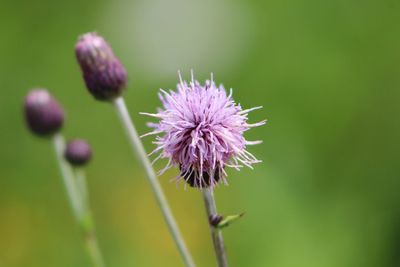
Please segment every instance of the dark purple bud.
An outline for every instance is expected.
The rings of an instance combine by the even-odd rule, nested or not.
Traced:
[[[209,221],[210,225],[215,227],[218,226],[219,223],[223,220],[223,216],[218,214],[214,214],[209,216]]]
[[[79,139],[76,139],[69,141],[66,147],[64,156],[67,161],[72,165],[77,166],[81,166],[86,164],[91,158],[92,154],[90,146],[85,140]]]
[[[82,71],[85,84],[89,91],[96,99],[105,101],[107,100],[111,100],[121,95],[122,92],[125,87],[127,80],[127,76],[125,68],[114,54],[111,48],[103,38],[95,33],[86,33],[80,37],[75,47],[76,57]]]
[[[47,90],[43,89],[32,89],[28,94],[25,99],[24,108],[25,118],[28,126],[32,132],[38,135],[43,136],[51,135],[60,130],[62,126],[64,119],[64,113],[63,109],[59,103],[53,98]]]

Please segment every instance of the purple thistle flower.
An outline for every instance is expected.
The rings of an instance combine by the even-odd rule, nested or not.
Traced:
[[[69,141],[66,147],[64,154],[65,158],[71,165],[76,166],[80,166],[84,165],[91,159],[92,153],[90,146],[85,140],[79,139],[76,139]]]
[[[212,78],[202,85],[192,77],[190,84],[182,80],[179,72],[180,82],[177,86],[177,91],[171,91],[167,92],[161,89],[159,96],[163,105],[163,109],[159,109],[156,114],[146,113],[141,113],[161,120],[157,123],[147,124],[155,130],[142,136],[157,135],[156,139],[153,143],[158,146],[149,154],[160,153],[153,163],[160,158],[168,158],[169,161],[165,168],[161,170],[159,174],[163,173],[172,166],[179,166],[180,174],[177,180],[183,179],[193,187],[215,187],[220,180],[227,184],[225,167],[231,167],[238,170],[244,165],[252,168],[252,164],[260,162],[251,153],[246,150],[246,146],[262,143],[259,141],[249,141],[245,140],[243,133],[251,128],[265,124],[266,120],[253,124],[247,123],[247,114],[251,111],[262,108],[256,107],[250,109],[242,110],[241,106],[235,103],[232,98],[232,89],[228,96],[222,84],[218,88]]]
[[[80,37],[75,47],[76,57],[81,68],[86,86],[91,94],[98,100],[111,100],[121,95],[122,92],[125,87],[127,80],[126,70],[119,60],[114,54],[111,48],[104,38],[94,33],[86,33]]]
[[[32,89],[28,94],[25,99],[24,104],[24,108],[25,118],[27,125],[31,131],[37,135],[42,136],[46,136],[51,135],[55,133],[60,130],[63,124],[64,118],[64,112],[62,107],[50,93],[45,89]]]

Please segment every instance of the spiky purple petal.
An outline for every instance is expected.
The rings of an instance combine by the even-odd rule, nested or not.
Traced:
[[[232,98],[232,89],[228,96],[222,84],[217,87],[214,81],[207,80],[203,86],[192,78],[190,83],[181,80],[177,87],[177,91],[171,91],[167,92],[161,89],[159,95],[163,108],[157,113],[141,113],[159,119],[158,123],[148,124],[155,130],[142,136],[157,135],[156,139],[153,143],[157,145],[155,150],[150,154],[161,153],[157,158],[168,158],[169,162],[162,172],[174,165],[180,168],[180,179],[184,179],[187,183],[194,187],[214,187],[221,180],[226,183],[226,176],[225,167],[240,168],[244,165],[252,168],[252,164],[260,162],[251,153],[246,150],[246,145],[257,144],[261,141],[246,141],[242,133],[253,127],[263,125],[267,121],[263,121],[253,124],[247,123],[247,114],[251,111],[262,107],[258,107],[242,110],[241,106],[235,103]]]

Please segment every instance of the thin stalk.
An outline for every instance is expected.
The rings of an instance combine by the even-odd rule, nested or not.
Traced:
[[[125,130],[133,150],[137,155],[144,168],[152,190],[166,222],[169,230],[183,259],[184,262],[187,267],[195,267],[194,262],[188,250],[180,232],[169,205],[149,159],[146,153],[142,143],[128,112],[124,99],[122,97],[118,97],[113,102],[120,120]]]
[[[64,156],[65,141],[61,134],[55,134],[53,137],[53,143],[60,171],[64,184],[69,202],[77,223],[81,229],[86,249],[94,267],[105,267],[104,263],[94,230],[93,220],[89,208],[89,206],[84,196],[78,187],[78,182],[70,165],[65,161]]]
[[[63,136],[60,134],[55,134],[53,137],[53,143],[61,175],[66,191],[69,202],[74,215],[76,220],[78,220],[83,217],[84,211],[83,204],[81,200],[80,192],[77,190],[74,173],[72,169],[69,165],[64,158],[65,142]]]
[[[84,204],[84,208],[88,213],[90,210],[87,186],[86,177],[84,169],[80,168],[75,168],[74,171],[75,169],[76,184],[80,193],[82,200],[83,206]]]
[[[221,267],[228,267],[228,263],[226,254],[225,249],[224,242],[221,230],[218,229],[209,224],[210,226],[211,234],[214,248],[217,260],[218,266]],[[217,213],[216,205],[213,192],[213,189],[209,188],[206,188],[202,190],[202,192],[203,196],[207,213],[208,219],[213,215],[216,215]]]
[[[81,196],[82,201],[82,205],[84,209],[84,217],[81,218],[81,221],[84,239],[86,243],[87,252],[92,259],[94,265],[100,267],[100,266],[104,267],[104,263],[100,248],[99,247],[94,227],[93,219],[90,208],[88,194],[86,177],[85,172],[82,168],[76,168],[75,170],[76,184]]]

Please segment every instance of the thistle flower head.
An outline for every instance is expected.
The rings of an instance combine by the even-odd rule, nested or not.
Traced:
[[[194,80],[192,73],[192,80],[189,84],[180,77],[180,82],[177,86],[177,91],[171,91],[167,92],[161,89],[159,94],[163,107],[156,114],[142,113],[159,119],[159,123],[150,123],[149,126],[155,130],[145,135],[157,135],[155,143],[157,146],[151,154],[160,153],[155,161],[161,158],[169,158],[168,164],[160,173],[175,165],[180,167],[180,174],[178,180],[183,179],[190,185],[194,187],[214,187],[221,180],[226,183],[226,176],[225,167],[231,167],[238,170],[244,165],[252,168],[252,164],[260,162],[251,153],[246,150],[246,146],[260,143],[260,141],[249,141],[245,140],[243,133],[251,128],[265,124],[265,120],[251,125],[247,121],[247,114],[251,111],[262,107],[257,107],[244,110],[232,100],[232,89],[228,95],[222,85],[217,86],[212,79],[203,85]]]
[[[124,67],[119,60],[114,54],[108,43],[100,36],[95,33],[86,33],[80,37],[75,47],[76,57],[81,69],[85,83],[90,93],[98,100],[111,100],[120,95],[125,87],[127,80],[127,75]]]
[[[64,119],[64,113],[63,109],[59,103],[53,98],[47,90],[43,89],[32,89],[28,94],[25,99],[24,104],[24,108],[25,118],[27,125],[32,132],[37,135],[41,136],[45,136],[50,135],[58,131],[62,126]]]
[[[91,159],[92,153],[90,146],[85,140],[79,139],[75,139],[68,142],[64,153],[65,158],[71,165],[76,166],[80,166],[84,165]]]

